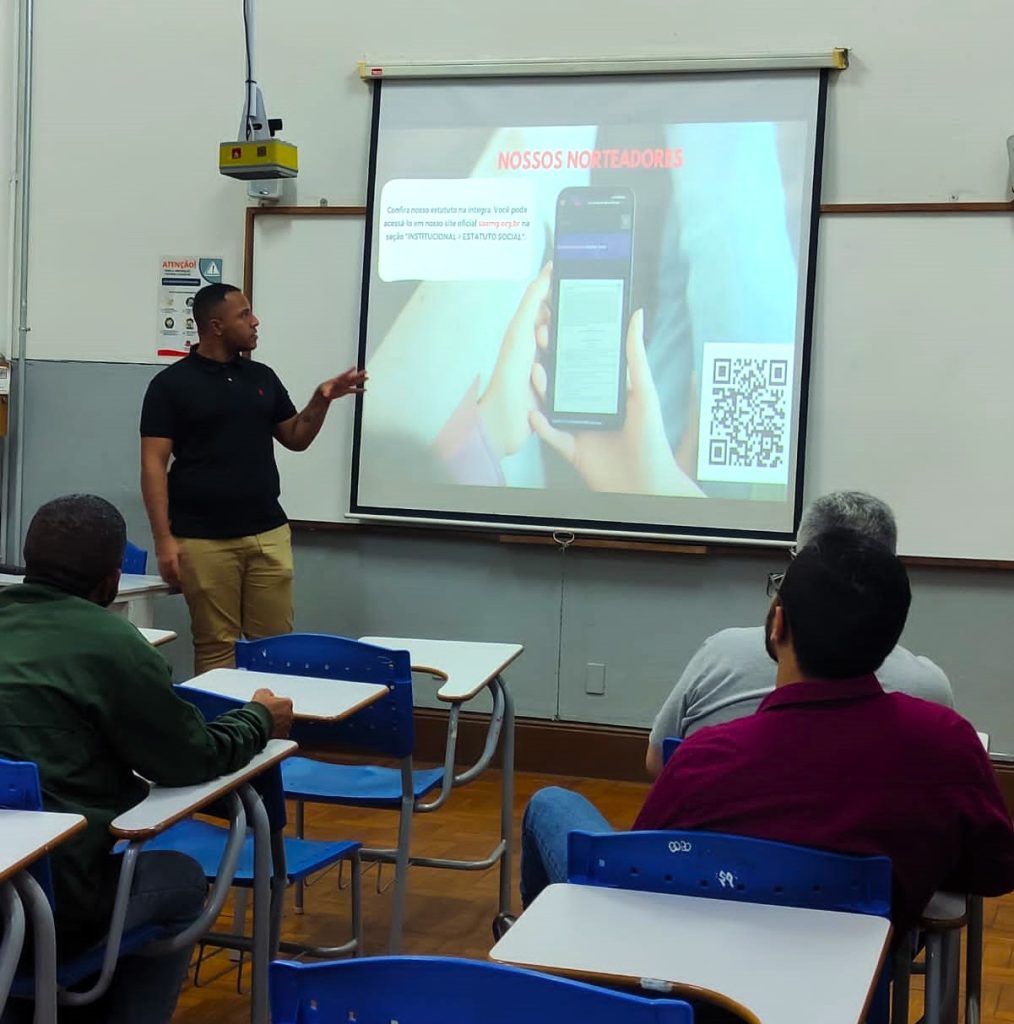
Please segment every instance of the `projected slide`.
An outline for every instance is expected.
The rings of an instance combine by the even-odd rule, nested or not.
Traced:
[[[645,532],[778,534],[791,530],[796,495],[801,373],[808,330],[805,319],[820,89],[817,73],[656,78],[384,84],[380,93],[371,190],[370,254],[362,349],[371,381],[360,411],[354,513]]]

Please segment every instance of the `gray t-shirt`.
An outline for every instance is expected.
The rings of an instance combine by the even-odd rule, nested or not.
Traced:
[[[730,721],[753,713],[767,694],[774,688],[776,667],[766,652],[763,626],[743,628],[728,628],[709,637],[693,656],[655,719],[648,742],[660,749],[665,736],[686,737],[701,728]],[[888,656],[876,674],[885,691],[897,691],[950,707],[955,706],[951,686],[944,672],[928,658],[915,655],[899,645]]]

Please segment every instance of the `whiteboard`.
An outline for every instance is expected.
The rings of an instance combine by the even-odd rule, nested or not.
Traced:
[[[862,488],[883,498],[893,506],[899,523],[899,552],[912,555],[1014,560],[1014,402],[1010,398],[1014,376],[1014,228],[1008,215],[967,215],[955,216],[826,216],[821,220],[805,476],[807,498],[838,488]]]
[[[357,362],[364,221],[361,216],[318,216],[264,217],[254,219],[252,295],[253,310],[261,322],[255,358],[271,365],[289,391],[297,408],[303,409],[317,385]],[[354,400],[348,396],[332,404],[320,434],[306,452],[292,452],[275,445],[282,486],[280,499],[289,519],[341,523],[348,508]]]
[[[841,488],[865,489],[889,501],[899,519],[899,551],[909,555],[1014,560],[1014,401],[1010,400],[1014,370],[1014,226],[1005,215],[851,216],[824,216],[820,229],[805,471],[805,498]],[[359,317],[363,223],[362,218],[270,218],[255,220],[254,308],[263,323],[258,355],[276,369],[300,406],[325,374],[355,362]],[[353,406],[345,399],[331,413],[321,436],[305,454],[279,450],[283,504],[292,519],[340,522],[348,506]]]

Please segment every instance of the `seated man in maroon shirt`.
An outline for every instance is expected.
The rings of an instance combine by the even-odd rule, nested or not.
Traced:
[[[765,634],[768,652],[777,663],[776,686],[751,716],[698,731],[682,743],[656,780],[634,824],[634,829],[699,829],[754,837],[859,855],[887,855],[893,864],[893,919],[898,935],[909,927],[937,888],[994,896],[1014,890],[1014,832],[987,755],[972,726],[952,709],[881,688],[874,673],[901,636],[910,603],[909,583],[901,562],[883,546],[851,532],[835,531],[805,546],[790,565],[768,612]],[[553,788],[537,792],[526,809],[522,840],[522,901],[526,906],[546,884],[566,879],[566,836],[570,830],[610,831],[610,826],[587,800],[572,791]]]

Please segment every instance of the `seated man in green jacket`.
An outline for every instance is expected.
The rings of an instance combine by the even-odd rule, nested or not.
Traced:
[[[244,766],[272,736],[286,736],[292,721],[292,702],[262,688],[250,703],[210,723],[174,692],[167,664],[128,621],[105,610],[117,594],[126,533],[122,515],[98,496],[74,495],[48,502],[34,516],[24,545],[25,583],[0,590],[0,758],[33,761],[39,766],[45,809],[84,814],[88,827],[52,854],[59,953],[75,952],[104,937],[112,906],[120,859],[111,854],[110,821],[146,796],[145,778],[165,786],[195,785]],[[207,892],[204,876],[196,862],[182,853],[152,851],[139,855],[127,917],[127,928],[154,922],[180,931],[199,915]],[[159,1024],[170,1021],[191,951],[168,957],[127,957],[120,962],[109,994],[95,1010],[96,1019],[117,1024]]]

